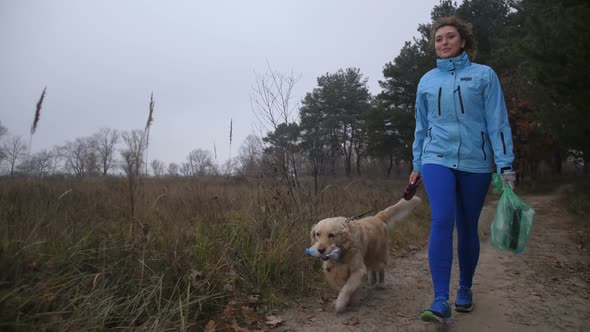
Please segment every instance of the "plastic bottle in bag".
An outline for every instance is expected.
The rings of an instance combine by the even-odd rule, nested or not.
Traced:
[[[493,221],[490,227],[491,235],[491,243],[496,249],[501,250],[511,251],[515,253],[521,253],[527,245],[533,225],[535,211],[513,192],[511,188],[503,183],[499,175],[493,173],[493,183],[495,192],[502,192]]]

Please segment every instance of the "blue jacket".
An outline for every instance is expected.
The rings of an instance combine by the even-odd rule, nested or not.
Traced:
[[[465,52],[451,59],[437,59],[437,67],[426,73],[421,79],[418,86],[415,110],[416,122],[415,137],[413,145],[413,165],[414,171],[420,172],[422,165],[429,163],[442,165],[454,169],[477,173],[490,173],[494,171],[494,162],[497,171],[511,170],[514,157],[511,130],[508,120],[507,109],[499,80],[495,72],[488,66],[472,63]]]

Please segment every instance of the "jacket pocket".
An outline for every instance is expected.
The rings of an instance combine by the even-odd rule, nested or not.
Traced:
[[[481,134],[482,142],[481,148],[483,155],[483,159],[486,160],[487,160],[487,155],[485,151],[485,134],[482,130]]]
[[[464,107],[463,103],[461,90],[461,86],[459,85],[457,88],[458,96],[460,104],[461,112],[463,115],[464,113]]]
[[[439,87],[438,96],[438,115],[441,116],[441,101],[442,91],[442,87]]]
[[[428,131],[427,135],[429,139],[428,142],[427,141],[425,145],[424,143],[423,152],[424,153],[426,152],[426,148],[432,141],[432,136],[431,132],[432,128],[431,126],[429,129],[428,127]]]

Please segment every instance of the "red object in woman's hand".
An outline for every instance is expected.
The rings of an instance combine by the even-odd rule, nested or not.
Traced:
[[[414,196],[420,183],[421,183],[421,177],[418,177],[414,184],[408,184],[408,185],[405,190],[403,196],[404,200],[408,201],[409,200]]]

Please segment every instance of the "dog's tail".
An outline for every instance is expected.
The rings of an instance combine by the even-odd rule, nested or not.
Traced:
[[[376,216],[385,222],[388,226],[392,226],[394,224],[398,221],[406,219],[415,208],[415,207],[421,203],[421,199],[415,196],[407,201],[402,198],[399,202],[394,205],[387,208],[377,213]]]

